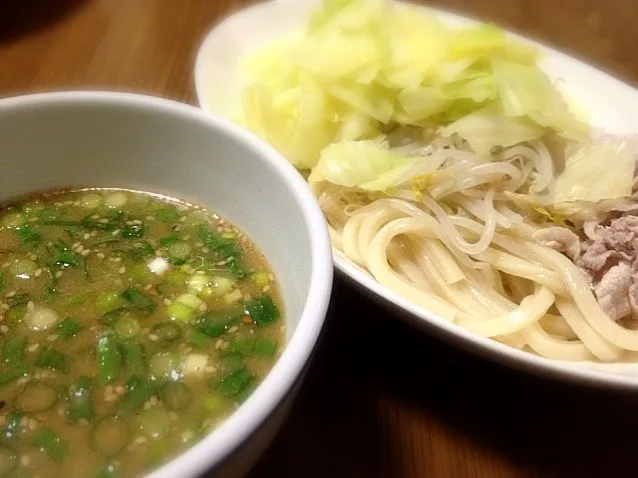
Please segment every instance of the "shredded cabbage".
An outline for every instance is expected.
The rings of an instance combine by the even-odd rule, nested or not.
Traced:
[[[514,40],[497,27],[486,25],[460,29],[448,27],[421,11],[386,0],[324,0],[321,8],[311,14],[303,34],[290,35],[251,54],[245,63],[249,82],[243,97],[243,124],[276,147],[299,169],[310,169],[316,166],[324,148],[335,142],[368,140],[377,137],[391,125],[444,126],[444,133],[462,138],[479,154],[487,154],[490,150],[540,138],[549,130],[573,138],[585,130],[584,124],[574,116],[558,92],[536,64],[538,54],[534,48]],[[352,150],[346,145],[342,151]]]

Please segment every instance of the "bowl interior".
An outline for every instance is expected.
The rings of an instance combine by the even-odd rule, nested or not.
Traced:
[[[4,109],[0,115],[0,163],[2,171],[0,202],[35,191],[64,187],[116,187],[155,192],[186,200],[191,200],[221,214],[233,222],[253,240],[264,253],[275,271],[283,292],[290,333],[294,332],[307,297],[311,268],[311,243],[307,225],[290,186],[269,163],[260,159],[251,146],[192,115],[166,112],[153,107],[132,105],[125,102],[96,101],[88,102],[71,100],[60,102],[41,102],[22,107]]]
[[[44,94],[0,101],[0,203],[20,195],[60,187],[114,187],[161,193],[205,206],[229,219],[253,240],[265,255],[275,273],[282,292],[287,329],[288,346],[271,372],[243,406],[209,437],[214,443],[196,445],[179,458],[187,468],[171,468],[173,475],[188,476],[217,461],[233,450],[273,409],[296,380],[313,347],[324,319],[330,292],[332,269],[329,240],[323,217],[301,177],[283,158],[254,137],[231,124],[206,115],[196,108],[164,100],[134,95],[95,92]]]

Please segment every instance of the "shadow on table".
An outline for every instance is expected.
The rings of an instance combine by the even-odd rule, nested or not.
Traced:
[[[450,471],[460,478],[474,474],[472,467],[466,467],[467,453],[454,440],[471,444],[474,455],[484,452],[494,455],[512,473],[496,473],[500,476],[623,476],[638,468],[635,435],[638,428],[638,398],[632,395],[571,386],[518,373],[451,348],[391,317],[338,280],[334,299],[340,304],[327,326],[306,382],[280,435],[250,477],[338,477],[449,476]],[[460,463],[454,470],[414,469],[404,463],[388,463],[389,456],[424,467],[456,449],[449,463]],[[401,449],[420,452],[421,458],[401,456]],[[421,428],[424,422],[439,429],[439,436]],[[379,448],[396,447],[394,453]],[[447,442],[438,449],[438,440]],[[522,470],[529,470],[529,475],[521,475]]]
[[[34,32],[53,24],[57,23],[88,0],[5,0],[0,3],[0,44],[5,43]]]

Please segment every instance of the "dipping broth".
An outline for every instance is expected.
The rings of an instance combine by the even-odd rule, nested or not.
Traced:
[[[280,300],[273,273],[255,245],[231,224],[203,208],[151,194],[111,189],[66,191],[43,194],[0,209],[0,477],[100,477],[139,476],[164,463],[200,439],[227,417],[250,393],[275,363],[285,340]]]

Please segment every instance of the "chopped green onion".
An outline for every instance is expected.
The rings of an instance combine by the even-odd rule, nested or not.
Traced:
[[[190,320],[193,316],[195,312],[192,308],[182,303],[178,302],[172,302],[167,309],[167,313],[169,317],[173,320],[178,320],[184,322]]]
[[[100,318],[100,322],[105,325],[110,327],[114,327],[117,322],[124,316],[127,314],[131,314],[130,310],[124,307],[122,307],[111,311],[105,314]]]
[[[170,245],[181,241],[177,235],[171,235],[159,239],[159,244],[161,247],[165,247],[170,246]]]
[[[119,344],[122,360],[122,361],[129,372],[135,375],[139,375],[141,376],[146,375],[147,369],[145,348],[141,343],[124,341]]]
[[[33,444],[41,451],[47,454],[52,459],[56,461],[61,461],[65,459],[69,451],[69,446],[68,442],[47,428],[42,428],[35,432],[35,435],[33,439]]]
[[[184,285],[188,282],[189,275],[183,272],[176,269],[168,271],[165,276],[165,280],[172,285],[177,285],[179,286]]]
[[[66,355],[54,349],[51,345],[47,345],[42,349],[41,349],[35,361],[35,365],[42,368],[46,368],[57,371],[60,371],[68,374],[70,365],[70,358]]]
[[[27,414],[34,414],[46,411],[52,408],[58,402],[58,395],[55,389],[43,382],[39,381],[31,381],[26,383],[15,398],[14,402],[14,406],[17,411]]]
[[[251,354],[255,343],[255,338],[239,338],[234,340],[230,343],[230,347],[229,351],[243,356],[247,356]]]
[[[228,354],[221,357],[220,364],[224,373],[229,374],[240,369],[245,368],[243,357],[239,354],[232,352]]]
[[[30,294],[28,293],[18,293],[20,294],[16,294],[11,297],[5,298],[4,301],[8,305],[13,308],[14,307],[25,304],[30,301]]]
[[[149,243],[145,241],[140,241],[131,245],[127,252],[127,253],[134,261],[139,262],[144,260],[152,256],[154,256],[155,252],[153,246]]]
[[[151,356],[149,363],[150,373],[156,378],[175,379],[179,374],[180,364],[176,354],[171,351],[162,350]]]
[[[15,338],[10,338],[4,343],[3,348],[3,362],[9,365],[13,365],[22,363],[24,358],[27,339],[24,337],[13,337]]]
[[[140,430],[147,438],[155,440],[167,437],[171,428],[171,421],[168,415],[164,410],[156,408],[151,408],[140,412],[138,416],[138,422]]]
[[[20,212],[11,212],[6,214],[0,218],[0,226],[10,229],[16,229],[21,227],[25,225],[27,221],[26,215]]]
[[[120,453],[127,446],[129,439],[129,430],[126,422],[123,418],[115,417],[106,417],[95,424],[91,434],[91,440],[93,448],[102,455],[110,458]]]
[[[75,321],[71,318],[67,317],[59,323],[57,332],[59,340],[65,341],[70,339],[76,336],[84,327],[83,325]]]
[[[269,285],[270,281],[268,272],[256,272],[258,273],[254,273],[251,277],[257,286],[262,287]]]
[[[115,230],[118,226],[119,218],[113,217],[106,217],[94,219],[90,216],[86,216],[79,224],[86,229],[91,230],[111,231]]]
[[[14,235],[18,238],[23,245],[32,245],[38,243],[42,238],[42,236],[36,232],[28,225],[24,225],[14,230]]]
[[[155,392],[156,388],[152,381],[138,378],[137,376],[133,376],[127,383],[127,392],[118,403],[118,409],[123,412],[128,413],[132,413],[142,406]]]
[[[144,224],[125,224],[121,229],[121,233],[122,237],[127,238],[138,238],[144,236],[145,230]]]
[[[7,370],[0,371],[0,386],[4,386],[26,375],[29,369],[24,365],[17,365],[19,366],[14,366]]]
[[[124,299],[131,303],[132,306],[137,309],[147,313],[152,313],[156,307],[155,303],[136,288],[132,286],[130,286],[121,294]]]
[[[187,243],[182,241],[178,241],[173,243],[168,246],[167,253],[170,259],[174,261],[183,261],[188,258],[193,248]]]
[[[221,395],[226,398],[234,398],[241,394],[244,390],[250,386],[254,379],[254,378],[247,369],[243,368],[235,371],[226,376],[216,385],[215,390]]]
[[[191,344],[198,348],[201,348],[205,346],[209,336],[199,331],[195,330],[191,330],[189,333],[189,340]]]
[[[141,326],[138,320],[131,314],[125,314],[115,323],[114,328],[115,333],[122,339],[129,339],[134,337],[141,331]]]
[[[278,308],[271,296],[265,293],[262,297],[249,301],[246,305],[246,312],[251,318],[253,322],[259,326],[263,326],[271,324],[280,318],[280,313]]]
[[[82,376],[73,384],[69,388],[67,395],[67,413],[69,421],[74,423],[82,419],[87,420],[91,420],[94,415],[92,400],[91,383],[91,378],[84,376]]]
[[[98,377],[100,385],[105,385],[110,383],[118,377],[121,358],[117,345],[115,337],[113,334],[107,334],[98,338],[96,346],[96,355],[98,370]]]
[[[277,345],[276,341],[270,339],[264,338],[256,338],[251,351],[251,355],[258,356],[269,357],[273,356],[277,349]]]
[[[191,393],[188,387],[183,383],[179,381],[169,381],[160,388],[160,395],[164,404],[169,408],[173,410],[184,410],[189,404],[191,400]]]
[[[157,336],[159,340],[170,342],[172,342],[180,338],[182,333],[180,327],[176,323],[172,322],[164,322],[154,326],[151,333]]]
[[[121,296],[117,292],[113,291],[102,291],[97,297],[95,303],[95,309],[99,315],[103,315],[109,312],[122,307],[125,303]]]
[[[104,201],[107,207],[116,209],[120,209],[126,205],[129,199],[127,193],[122,191],[115,191],[105,196]]]
[[[237,318],[227,315],[220,315],[211,312],[198,317],[194,321],[193,325],[194,329],[210,337],[217,337],[221,335],[233,325],[237,323]]]
[[[173,205],[167,205],[155,213],[155,216],[159,222],[175,222],[180,219],[181,215],[178,209]]]

